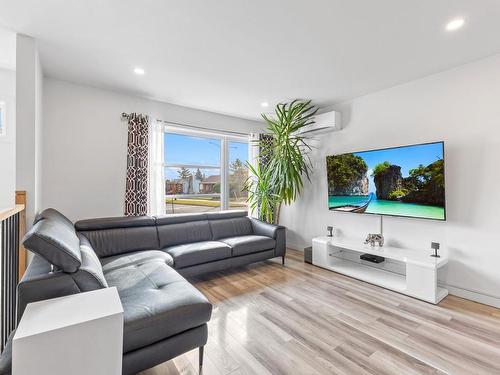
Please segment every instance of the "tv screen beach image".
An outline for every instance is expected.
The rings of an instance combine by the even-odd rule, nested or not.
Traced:
[[[357,213],[363,213],[445,220],[445,178],[444,149],[443,142],[432,143],[334,155],[327,156],[328,206],[330,210]]]

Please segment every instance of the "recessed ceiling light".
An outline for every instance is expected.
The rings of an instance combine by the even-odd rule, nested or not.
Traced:
[[[262,102],[261,105],[263,107],[268,107],[269,105],[269,103],[267,102]]]
[[[446,24],[446,30],[448,31],[452,31],[456,30],[460,28],[464,25],[465,21],[463,18],[457,18],[452,20]]]
[[[135,67],[134,70],[133,70],[136,75],[144,75],[145,73],[144,69],[143,69],[139,67]]]

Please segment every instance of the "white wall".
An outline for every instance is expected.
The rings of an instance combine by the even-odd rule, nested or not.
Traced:
[[[4,135],[0,135],[0,212],[13,207],[15,202],[16,171],[15,170],[16,156],[15,137],[16,133],[15,128],[16,123],[15,118],[15,113],[16,109],[15,102],[16,78],[16,71],[0,68],[0,102],[5,102],[6,108],[6,131]]]
[[[16,73],[16,177],[16,190],[27,191],[27,201],[26,214],[28,227],[41,206],[41,190],[42,168],[41,164],[43,121],[42,117],[43,73],[38,54],[36,40],[26,35],[17,34],[16,59],[17,68]]]
[[[325,234],[327,224],[339,228],[338,234],[361,240],[368,232],[378,232],[379,219],[375,216],[328,212],[325,155],[377,148],[441,140],[445,140],[447,222],[438,222],[414,219],[384,218],[384,234],[390,244],[410,247],[424,251],[430,248],[430,241],[439,241],[448,253],[451,261],[439,278],[449,286],[453,293],[500,306],[500,251],[497,234],[500,228],[500,201],[497,197],[500,185],[500,54],[496,56],[379,92],[364,96],[338,106],[344,117],[344,130],[321,137],[317,150],[312,154],[315,170],[311,184],[306,184],[304,193],[294,205],[283,209],[280,222],[288,227],[288,242],[293,247],[300,248],[310,244],[312,237]]]
[[[46,79],[44,85],[43,184],[43,206],[58,208],[72,220],[103,216],[123,215],[126,167],[127,125],[121,118],[121,112],[136,112],[150,114],[153,119],[159,119],[222,130],[229,130],[243,132],[257,132],[261,123],[218,114],[125,95],[113,92],[50,79]]]

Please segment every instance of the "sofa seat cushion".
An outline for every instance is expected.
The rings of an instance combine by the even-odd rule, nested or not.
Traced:
[[[210,320],[212,307],[206,298],[193,286],[168,265],[172,259],[167,253],[159,251],[144,251],[101,259],[103,266],[103,271],[109,286],[117,288],[124,310],[124,341],[123,352],[126,353],[152,344],[187,330],[204,324]]]
[[[232,253],[229,245],[225,243],[217,241],[204,241],[174,246],[163,249],[172,256],[174,263],[174,267],[177,269],[190,266],[228,258],[230,258]]]
[[[221,239],[220,241],[225,243],[232,247],[232,256],[239,256],[258,252],[272,249],[275,247],[276,241],[271,238],[266,236],[252,235],[246,235],[244,236],[232,237]]]
[[[116,269],[132,266],[139,265],[143,263],[156,262],[163,262],[169,266],[173,266],[173,260],[171,256],[163,251],[157,250],[146,250],[134,252],[118,255],[102,258],[100,258],[101,263],[105,274]]]

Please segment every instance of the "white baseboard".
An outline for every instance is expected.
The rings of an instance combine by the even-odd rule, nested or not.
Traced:
[[[439,284],[445,288],[449,290],[449,294],[466,299],[483,304],[495,307],[500,309],[500,298],[495,296],[488,295],[477,291],[473,291],[450,285],[440,282]]]
[[[287,241],[286,246],[288,248],[293,250],[304,251],[304,248],[312,245],[305,245],[307,246],[291,243]]]

